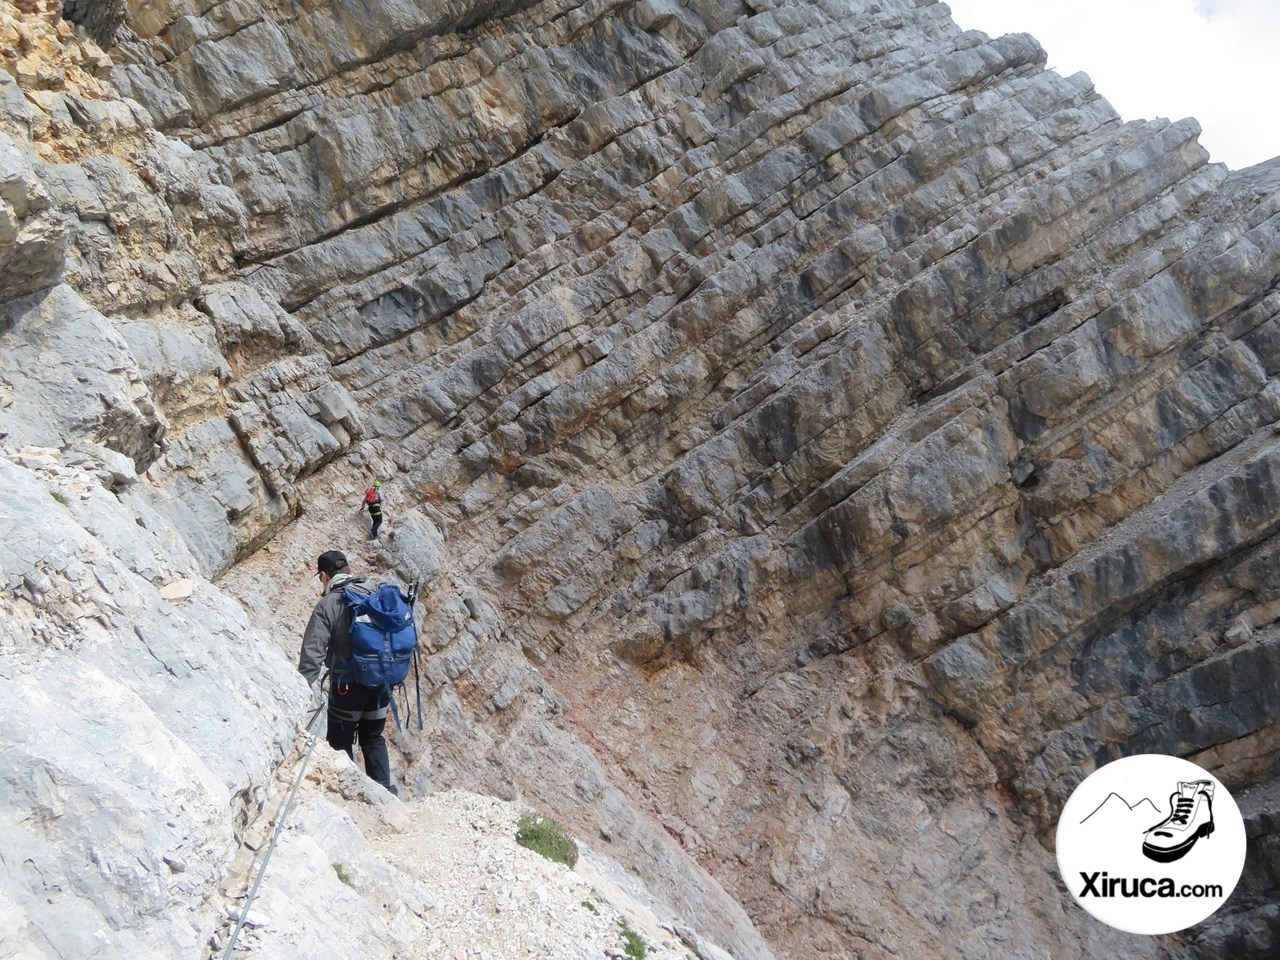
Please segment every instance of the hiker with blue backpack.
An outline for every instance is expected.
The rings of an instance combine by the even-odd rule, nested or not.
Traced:
[[[332,549],[318,556],[317,573],[322,595],[306,627],[300,653],[299,670],[318,695],[322,673],[327,667],[329,681],[327,742],[335,749],[344,751],[354,760],[353,744],[358,740],[368,776],[397,796],[398,790],[391,778],[387,746],[383,735],[388,711],[395,711],[392,689],[404,682],[416,651],[416,628],[413,617],[413,599],[391,583],[372,588],[365,579],[351,574],[345,554]]]

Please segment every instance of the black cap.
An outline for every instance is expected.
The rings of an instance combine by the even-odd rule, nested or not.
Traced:
[[[341,551],[331,550],[320,555],[317,562],[317,573],[327,573],[332,574],[346,569],[348,565],[346,557]]]

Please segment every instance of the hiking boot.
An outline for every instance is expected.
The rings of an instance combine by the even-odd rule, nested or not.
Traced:
[[[1164,863],[1175,861],[1186,855],[1200,837],[1208,837],[1214,830],[1212,799],[1214,784],[1210,781],[1203,780],[1192,782],[1180,782],[1177,791],[1170,796],[1171,813],[1166,819],[1146,831],[1143,846],[1143,854],[1150,859]]]

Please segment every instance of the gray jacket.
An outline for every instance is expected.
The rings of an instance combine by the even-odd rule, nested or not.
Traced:
[[[370,593],[369,587],[364,586],[365,578],[343,573],[331,578],[326,594],[316,605],[304,632],[298,668],[309,684],[319,679],[324,668],[332,669],[335,662],[351,658],[351,651],[347,606],[342,594],[343,587],[358,585],[361,592]]]

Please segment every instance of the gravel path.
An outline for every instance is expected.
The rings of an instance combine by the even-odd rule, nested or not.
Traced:
[[[628,897],[621,898],[591,865],[581,860],[576,872],[515,843],[519,813],[516,805],[465,792],[444,792],[409,803],[409,825],[403,832],[385,834],[373,839],[370,846],[395,868],[418,878],[436,894],[437,902],[428,922],[429,939],[419,947],[416,960],[524,960],[529,957],[586,960],[626,957],[622,907],[628,924],[645,942],[647,960],[684,960],[693,955],[642,906]],[[616,906],[604,898],[624,899]]]

